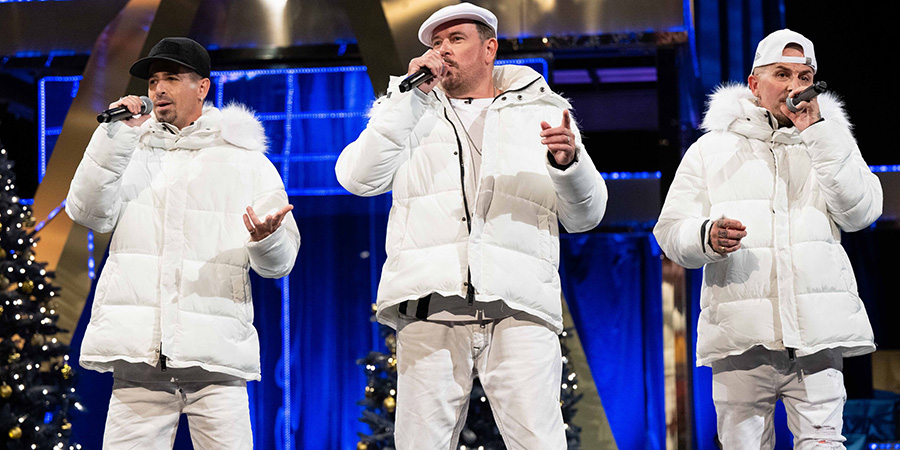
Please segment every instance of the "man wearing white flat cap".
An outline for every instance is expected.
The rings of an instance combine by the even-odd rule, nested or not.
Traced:
[[[377,318],[397,330],[398,380],[395,441],[397,449],[456,449],[465,420],[473,380],[477,376],[482,383],[507,449],[565,449],[566,437],[560,408],[561,356],[557,334],[562,331],[561,292],[558,271],[558,219],[571,233],[594,229],[605,212],[607,193],[604,183],[583,146],[578,128],[570,116],[570,103],[550,90],[542,75],[525,66],[493,67],[497,49],[497,19],[490,11],[464,2],[438,10],[421,25],[418,39],[431,49],[410,61],[408,76],[426,67],[435,79],[403,93],[398,87],[403,78],[392,78],[386,95],[375,102],[368,125],[357,140],[345,148],[336,165],[337,178],[346,189],[357,195],[370,196],[392,191],[393,204],[388,223],[385,263],[377,297]]]
[[[874,222],[882,212],[882,187],[862,157],[841,104],[829,94],[796,103],[796,113],[785,104],[811,85],[818,68],[812,42],[798,33],[786,29],[773,32],[759,43],[748,85],[721,86],[712,96],[702,126],[707,132],[685,154],[671,186],[654,233],[666,255],[686,268],[704,268],[697,348],[697,365],[711,365],[719,438],[724,449],[774,449],[773,414],[777,400],[783,400],[796,449],[843,449],[842,412],[846,397],[842,373],[842,357],[874,352],[873,333],[847,256],[840,243],[840,231],[859,231]]]

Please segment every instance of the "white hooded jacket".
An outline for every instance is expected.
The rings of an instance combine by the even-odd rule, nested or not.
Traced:
[[[794,349],[799,357],[829,348],[840,348],[846,357],[874,351],[873,333],[847,256],[840,243],[840,231],[856,231],[871,225],[882,212],[882,187],[862,158],[841,104],[829,94],[818,97],[823,120],[800,132],[794,127],[780,128],[769,112],[757,105],[751,91],[744,85],[732,85],[719,88],[712,96],[702,126],[707,132],[685,153],[669,191],[654,233],[665,255],[686,268],[704,268],[697,350],[697,365],[707,365],[726,356],[740,354],[758,344],[772,350]],[[708,246],[709,222],[724,217],[741,221],[748,232],[737,252],[722,256]]]
[[[377,296],[378,320],[396,328],[399,304],[435,293],[445,296],[467,297],[471,282],[474,303],[502,300],[513,309],[535,315],[558,333],[562,330],[561,289],[558,271],[559,251],[557,216],[569,232],[587,231],[597,226],[605,211],[607,196],[606,185],[585,150],[577,127],[573,125],[577,161],[563,171],[548,164],[547,147],[540,143],[541,120],[556,126],[562,122],[562,111],[572,107],[566,100],[551,91],[541,75],[525,66],[501,66],[494,69],[494,85],[502,91],[491,103],[485,117],[482,164],[474,193],[465,179],[471,168],[468,138],[445,94],[437,88],[427,95],[417,89],[401,94],[397,88],[401,78],[392,78],[387,94],[375,102],[369,124],[357,140],[344,149],[335,168],[340,184],[355,195],[372,196],[393,190],[393,204],[388,221],[386,245],[387,255]]]
[[[259,341],[255,330],[248,267],[264,277],[275,278],[287,275],[292,269],[301,241],[293,215],[287,214],[277,231],[259,242],[251,242],[241,216],[249,205],[262,218],[289,204],[279,173],[265,155],[266,140],[263,128],[251,112],[235,104],[221,110],[207,105],[197,121],[181,130],[152,118],[136,129],[119,122],[98,126],[77,170],[67,198],[66,211],[73,220],[98,232],[113,232],[109,255],[97,286],[90,319],[82,347],[80,365],[92,370],[109,371],[115,361],[156,365],[163,354],[170,368],[197,367],[250,380],[260,380]]]

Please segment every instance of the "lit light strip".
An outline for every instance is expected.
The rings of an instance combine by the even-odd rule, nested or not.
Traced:
[[[46,82],[73,82],[77,86],[82,78],[82,76],[50,76],[42,78],[38,81],[39,121],[39,151],[38,174],[38,183],[41,182],[46,173],[47,157],[47,150],[46,139],[48,132],[46,125]],[[77,88],[73,88],[71,95],[74,98]],[[59,127],[60,132],[63,127]]]
[[[322,112],[298,112],[289,115],[285,113],[258,113],[256,114],[259,119],[263,121],[285,120],[289,117],[292,119],[340,119],[349,118],[366,117],[368,112],[366,111],[326,111]]]
[[[549,74],[549,68],[547,60],[543,58],[522,58],[520,59],[499,59],[495,61],[495,65],[499,66],[512,64],[519,65],[524,65],[537,64],[542,67],[541,73],[545,80],[548,80]]]
[[[224,97],[224,91],[225,79],[221,76],[217,76],[216,79],[217,92],[216,93],[216,107],[220,109],[223,107]]]
[[[34,229],[34,233],[39,231],[58,214],[61,210],[65,208],[66,200],[63,200],[60,205],[55,208],[49,213],[47,218],[37,224]]]
[[[291,433],[291,374],[290,343],[291,332],[290,321],[290,297],[289,280],[290,274],[282,278],[282,338],[284,391],[283,402],[283,409],[284,413],[283,422],[283,428],[284,450],[289,450],[293,449],[293,445]]]
[[[655,172],[619,172],[601,173],[602,178],[605,180],[622,180],[645,179],[660,179],[662,175],[660,171]]]
[[[91,280],[95,279],[95,259],[93,254],[94,248],[94,235],[93,230],[88,229],[87,238],[88,259],[87,263],[88,267],[88,275]]]
[[[289,274],[282,278],[282,306],[283,324],[282,329],[283,337],[284,373],[284,450],[290,450],[294,447],[291,430],[291,394],[290,331],[290,311]],[[285,187],[289,186],[289,172],[291,159],[290,154],[290,149],[292,141],[292,135],[291,120],[285,120],[285,132],[284,145],[282,153],[283,160],[282,165],[282,179]],[[296,88],[293,74],[287,72],[286,76],[287,95],[285,101],[285,114],[290,118],[293,114],[293,100]]]
[[[346,195],[353,195],[342,188],[291,188],[286,190],[289,197],[296,196],[312,196],[310,197],[321,196]]]
[[[317,162],[336,161],[339,156],[338,154],[324,153],[316,153],[312,154],[292,154],[287,158],[281,155],[269,155],[269,159],[274,163],[278,162],[282,162],[287,159],[292,162]]]
[[[330,67],[296,68],[246,70],[216,71],[211,72],[211,76],[224,78],[226,82],[235,81],[245,77],[251,79],[258,76],[275,75],[315,74],[332,73],[363,72],[367,70],[365,66],[334,66]]]
[[[900,172],[900,165],[873,165],[868,168],[874,173],[883,173]]]

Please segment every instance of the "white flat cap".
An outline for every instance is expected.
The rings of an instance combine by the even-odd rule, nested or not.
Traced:
[[[493,29],[496,36],[497,33],[497,17],[490,11],[484,8],[465,2],[442,8],[431,15],[421,26],[418,33],[419,39],[426,46],[431,47],[432,36],[435,28],[449,21],[460,19],[466,19],[481,22],[487,25]]]

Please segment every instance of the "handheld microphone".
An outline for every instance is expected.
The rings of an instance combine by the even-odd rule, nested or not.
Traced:
[[[433,73],[426,67],[421,67],[418,71],[404,79],[399,86],[400,93],[406,92],[424,83],[429,82],[434,79]]]
[[[796,113],[801,110],[796,106],[802,102],[811,100],[827,90],[827,84],[823,81],[819,81],[809,87],[794,97],[788,97],[786,100],[786,105],[790,111]]]
[[[100,123],[108,123],[128,119],[134,116],[123,104],[114,108],[108,109],[97,115],[97,121]],[[147,96],[141,96],[142,105],[139,114],[142,115],[150,114],[153,108],[153,102]]]

